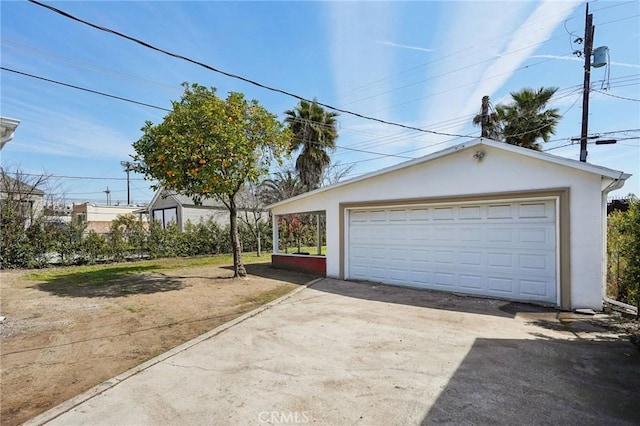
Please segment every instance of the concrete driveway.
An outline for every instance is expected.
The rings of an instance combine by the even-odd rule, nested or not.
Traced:
[[[338,425],[489,424],[637,424],[640,414],[640,358],[630,343],[585,321],[583,316],[549,310],[529,305],[386,286],[325,279],[165,354],[33,419],[31,424],[80,425],[200,425],[321,424]]]

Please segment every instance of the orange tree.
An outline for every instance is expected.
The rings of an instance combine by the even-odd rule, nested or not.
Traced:
[[[247,101],[242,93],[232,92],[224,100],[217,96],[215,88],[208,88],[195,84],[184,83],[185,92],[180,100],[172,103],[172,111],[167,114],[162,123],[155,125],[148,121],[142,129],[144,134],[133,146],[136,153],[133,157],[137,171],[158,182],[155,190],[160,186],[194,198],[196,203],[205,198],[218,198],[229,210],[231,238],[234,262],[234,277],[247,275],[242,261],[237,222],[238,210],[236,196],[246,182],[255,182],[267,172],[269,166],[274,159],[278,161],[287,150],[290,142],[290,134],[282,123],[255,100]]]

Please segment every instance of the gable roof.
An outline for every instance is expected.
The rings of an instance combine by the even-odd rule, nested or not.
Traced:
[[[265,208],[270,209],[290,202],[308,197],[343,186],[382,175],[430,161],[464,150],[483,145],[560,165],[596,174],[616,180],[625,180],[631,176],[630,174],[600,166],[547,153],[517,146],[485,138],[478,138],[473,140],[450,147],[427,155],[372,172],[325,187],[321,188],[284,200],[269,205]]]
[[[227,209],[222,202],[214,198],[205,198],[201,200],[201,204],[196,204],[192,197],[191,197],[168,190],[164,188],[159,188],[154,195],[148,207],[150,210],[160,198],[173,198],[178,204],[182,206],[193,207],[200,207],[223,208]]]
[[[19,194],[27,195],[40,196],[44,196],[45,192],[27,183],[14,178],[5,173],[0,173],[0,192],[7,193],[11,192]]]

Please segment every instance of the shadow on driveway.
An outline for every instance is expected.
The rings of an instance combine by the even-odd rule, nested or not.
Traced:
[[[496,316],[507,318],[514,318],[517,314],[524,313],[557,314],[559,310],[539,305],[455,294],[451,293],[424,289],[418,289],[365,282],[344,281],[327,278],[313,285],[314,290],[350,297],[395,304],[399,304],[443,310]]]
[[[527,340],[478,338],[421,423],[425,425],[450,424],[636,424],[640,418],[640,362],[638,354],[628,342],[617,338],[606,339],[599,341],[587,340],[545,339]]]
[[[270,262],[264,262],[260,263],[253,263],[244,265],[248,274],[250,275],[257,276],[264,278],[288,282],[294,284],[302,285],[307,283],[316,278],[322,277],[321,276],[307,273],[282,269],[273,268]],[[230,266],[224,268],[232,271],[234,267]]]

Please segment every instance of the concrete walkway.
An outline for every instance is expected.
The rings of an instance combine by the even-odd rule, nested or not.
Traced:
[[[582,317],[517,303],[457,296],[441,293],[325,279],[169,352],[33,419],[29,424],[76,425],[216,425],[307,424],[347,425],[474,424],[635,424],[640,418],[640,358],[630,343],[584,321]],[[571,320],[571,328],[557,320],[560,314]]]

